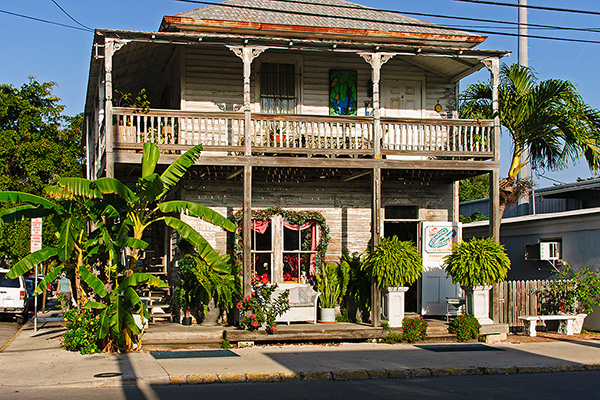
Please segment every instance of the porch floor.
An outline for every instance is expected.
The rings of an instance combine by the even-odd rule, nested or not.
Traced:
[[[232,344],[243,342],[253,342],[257,344],[290,343],[317,343],[359,341],[365,341],[382,338],[387,335],[381,327],[373,327],[367,324],[343,322],[329,323],[306,323],[278,324],[276,333],[272,335],[267,334],[265,330],[251,331],[241,330],[231,326],[202,326],[198,325],[186,326],[177,323],[159,322],[149,326],[143,337],[143,350],[174,350],[212,348],[221,348],[223,338],[227,340]],[[428,326],[428,336],[427,341],[447,341],[456,339],[454,335],[448,335],[446,319],[427,318]],[[400,327],[393,330],[400,332]]]

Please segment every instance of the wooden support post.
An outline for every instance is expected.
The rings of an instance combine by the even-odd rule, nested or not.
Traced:
[[[252,217],[251,213],[252,187],[252,167],[248,164],[244,165],[243,188],[243,224],[242,228],[243,238],[243,296],[245,297],[251,294],[252,289],[251,282],[252,276],[251,237],[251,223]]]
[[[500,81],[499,62],[499,58],[491,58],[483,61],[490,72],[492,84],[492,107],[493,111],[496,115],[494,119],[493,154],[493,161],[499,161],[500,157],[500,135],[501,129],[499,113],[499,87]],[[489,219],[489,236],[500,242],[500,226],[502,217],[499,213],[500,202],[499,191],[499,169],[495,168],[490,174]]]
[[[377,167],[373,169],[372,182],[372,247],[376,248],[381,242],[381,169]],[[381,291],[377,284],[376,280],[372,278],[371,285],[371,319],[372,325],[376,327],[380,325],[381,321]]]
[[[105,161],[106,159],[105,176],[107,177],[114,178],[114,165],[113,142],[112,103],[112,94],[113,90],[112,85],[112,60],[115,49],[115,42],[111,39],[106,39],[104,51],[104,92],[105,98],[104,102],[105,114],[104,126],[105,134],[105,141],[106,145],[105,150],[106,154]]]

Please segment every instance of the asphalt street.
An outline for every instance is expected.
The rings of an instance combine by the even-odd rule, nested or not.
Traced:
[[[96,400],[179,399],[228,399],[241,398],[247,400],[275,398],[290,399],[364,399],[368,398],[387,399],[429,399],[433,398],[454,399],[476,398],[481,399],[540,399],[597,398],[597,383],[600,379],[600,371],[584,372],[521,374],[487,376],[483,375],[387,380],[370,380],[339,382],[290,382],[238,384],[131,386],[110,388],[70,387],[66,386],[38,388],[0,388],[0,399],[26,399],[37,400],[57,399],[66,400]]]

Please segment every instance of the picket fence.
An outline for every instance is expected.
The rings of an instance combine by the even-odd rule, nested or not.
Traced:
[[[540,304],[540,297],[539,292],[550,281],[544,280],[529,280],[525,281],[508,281],[500,282],[494,285],[491,294],[490,305],[492,309],[493,320],[502,323],[508,324],[511,331],[516,331],[522,329],[522,324],[517,318],[522,315],[538,315]]]

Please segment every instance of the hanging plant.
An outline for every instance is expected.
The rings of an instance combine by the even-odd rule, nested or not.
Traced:
[[[316,211],[297,211],[285,210],[280,207],[270,207],[264,209],[252,211],[252,220],[258,220],[265,221],[270,220],[273,216],[280,215],[285,220],[293,224],[303,225],[304,223],[314,221],[319,225],[319,239],[316,247],[315,262],[317,269],[324,263],[327,247],[330,241],[329,228],[323,215]],[[234,242],[233,247],[235,264],[241,267],[243,256],[243,242],[241,221],[243,220],[243,212],[241,211],[233,215],[233,220],[238,226],[234,234]]]
[[[381,288],[403,286],[412,284],[421,276],[423,269],[422,258],[415,244],[410,241],[400,241],[397,236],[388,238],[384,238],[379,246],[370,253],[363,263],[362,268],[374,277]]]
[[[497,282],[505,280],[510,266],[510,260],[506,254],[504,246],[490,238],[473,238],[469,240],[456,243],[452,246],[452,253],[444,258],[447,275],[451,277],[452,283],[459,284],[466,287],[472,287],[486,285],[492,285]]]

